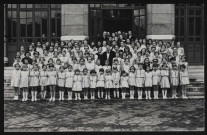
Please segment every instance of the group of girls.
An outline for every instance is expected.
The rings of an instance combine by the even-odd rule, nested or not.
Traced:
[[[31,90],[31,101],[37,101],[38,88],[41,87],[41,99],[46,100],[47,89],[49,89],[50,96],[49,101],[55,101],[56,91],[59,91],[59,100],[63,100],[67,97],[68,100],[95,99],[95,98],[102,99],[118,98],[125,99],[129,96],[129,99],[133,99],[136,97],[139,99],[152,99],[151,93],[153,95],[153,99],[158,99],[159,89],[161,88],[163,99],[167,99],[167,92],[170,91],[172,98],[178,98],[177,92],[181,90],[182,98],[187,98],[186,93],[186,87],[189,83],[188,64],[185,60],[184,50],[180,45],[179,41],[175,46],[173,42],[166,42],[153,40],[137,39],[131,41],[127,38],[126,40],[120,40],[120,47],[115,40],[111,42],[106,41],[98,42],[95,46],[93,41],[89,46],[86,40],[82,42],[78,42],[70,41],[66,44],[65,42],[57,43],[51,43],[47,42],[42,44],[38,41],[36,47],[34,43],[32,43],[27,50],[22,46],[17,54],[13,65],[14,69],[12,75],[11,86],[15,87],[15,93],[14,100],[18,100],[19,94],[23,96],[22,101],[28,101],[28,95]],[[114,51],[116,55],[114,56],[112,65],[109,64],[109,60],[105,60],[103,64],[101,56],[106,50],[106,46],[110,46],[112,51]],[[177,88],[181,85],[181,89]],[[67,96],[64,93],[67,92]],[[81,95],[82,92],[83,98]]]

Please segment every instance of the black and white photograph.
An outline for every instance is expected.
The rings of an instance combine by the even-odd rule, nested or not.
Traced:
[[[131,3],[111,3],[55,4],[29,4],[18,4],[10,3],[4,4],[4,49],[4,80],[4,132],[150,132],[205,131],[205,94],[204,71],[205,57],[204,34],[204,3],[145,4],[137,2]]]

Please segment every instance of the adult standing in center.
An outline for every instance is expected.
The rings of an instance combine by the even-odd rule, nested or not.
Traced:
[[[115,56],[115,52],[111,50],[111,48],[109,44],[106,45],[106,50],[103,54],[103,59],[104,61],[107,60],[109,61],[109,65],[112,66],[113,59]]]

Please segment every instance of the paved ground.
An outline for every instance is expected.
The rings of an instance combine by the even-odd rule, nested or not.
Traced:
[[[49,131],[116,131],[204,131],[204,126],[205,118],[204,113],[205,103],[204,99],[189,99],[185,100],[179,99],[177,100],[144,100],[140,101],[134,100],[114,100],[108,101],[104,100],[86,101],[66,101],[62,102],[56,101],[57,102],[39,101],[34,103],[30,101],[26,102],[16,101],[4,101],[4,128],[5,132],[11,132],[13,131],[18,132]]]

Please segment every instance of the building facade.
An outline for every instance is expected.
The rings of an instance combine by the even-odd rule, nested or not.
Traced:
[[[66,41],[71,39],[80,40],[88,39],[91,41],[96,41],[103,31],[114,32],[120,30],[126,32],[130,30],[132,31],[134,36],[139,38],[143,38],[145,37],[153,39],[170,40],[174,39],[181,42],[184,47],[188,62],[192,65],[196,64],[203,65],[204,63],[204,4],[142,4],[136,3],[138,4],[5,4],[4,7],[5,14],[4,15],[4,61],[8,66],[12,65],[16,52],[19,51],[21,45],[28,46],[33,41],[35,42],[39,41],[43,42],[50,41]]]

